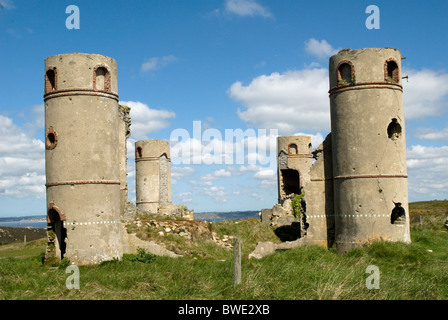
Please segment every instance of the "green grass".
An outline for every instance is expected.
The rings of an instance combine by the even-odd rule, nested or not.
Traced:
[[[210,300],[219,299],[242,300],[251,299],[290,300],[294,299],[383,300],[388,299],[405,300],[448,299],[448,232],[441,222],[442,217],[438,206],[433,215],[427,211],[422,226],[417,222],[412,223],[411,232],[412,244],[379,242],[366,247],[352,250],[342,256],[333,249],[328,250],[315,246],[306,246],[275,253],[259,260],[247,259],[247,255],[254,249],[257,241],[269,241],[280,242],[269,227],[251,219],[213,223],[213,231],[220,235],[234,235],[241,238],[243,255],[241,284],[233,286],[233,251],[218,246],[209,241],[203,240],[190,241],[173,237],[165,240],[174,247],[178,245],[179,251],[184,246],[187,254],[181,258],[127,255],[120,261],[110,261],[100,265],[80,267],[80,289],[67,289],[65,283],[68,276],[63,268],[50,268],[42,265],[41,256],[45,249],[45,242],[29,242],[25,248],[23,244],[0,246],[0,299],[165,299],[178,300],[201,299]],[[369,275],[365,269],[370,265],[378,266],[380,273],[380,289],[366,289],[366,280]]]

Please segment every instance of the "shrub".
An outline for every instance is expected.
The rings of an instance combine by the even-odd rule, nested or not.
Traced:
[[[135,254],[130,261],[135,262],[150,263],[154,261],[156,257],[157,256],[153,254],[148,252],[143,248],[138,248],[137,250],[137,254]]]

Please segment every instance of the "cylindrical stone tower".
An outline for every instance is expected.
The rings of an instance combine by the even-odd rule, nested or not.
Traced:
[[[119,116],[116,60],[101,55],[74,53],[53,56],[45,59],[45,94],[46,164],[47,214],[49,229],[49,248],[54,245],[57,258],[67,258],[74,264],[91,264],[122,257],[120,208],[119,137]]]
[[[158,210],[159,204],[171,202],[171,185],[170,162],[170,146],[169,141],[161,140],[145,140],[135,142],[136,179],[136,205],[139,210],[145,213],[157,214]]]
[[[282,203],[285,199],[290,198],[303,192],[302,187],[310,181],[309,172],[312,164],[311,143],[311,136],[279,136],[277,139],[278,174],[277,172],[278,182],[278,191],[279,203]]]
[[[405,128],[403,108],[401,77],[401,55],[398,50],[389,48],[380,49],[370,48],[355,50],[343,50],[331,57],[329,62],[331,123],[335,216],[335,241],[339,251],[344,252],[354,247],[360,246],[379,240],[410,242],[406,157]]]

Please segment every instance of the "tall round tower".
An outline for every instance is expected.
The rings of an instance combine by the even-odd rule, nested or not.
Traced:
[[[335,213],[335,242],[340,252],[378,240],[399,241],[410,242],[406,158],[405,128],[403,108],[401,77],[401,55],[398,50],[389,48],[380,49],[369,48],[356,50],[342,50],[330,58],[329,66],[332,145]]]
[[[91,264],[122,257],[120,209],[119,137],[119,116],[116,60],[101,55],[73,53],[53,56],[45,59],[45,95],[46,161],[47,215],[49,230],[49,248],[54,245],[57,258],[67,258],[74,264]]]
[[[170,156],[170,146],[169,141],[161,140],[144,140],[135,142],[136,180],[136,204],[138,209],[145,213],[157,214],[159,205],[163,203],[171,203],[171,191]]]

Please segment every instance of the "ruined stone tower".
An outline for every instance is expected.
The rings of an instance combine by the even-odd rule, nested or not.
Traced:
[[[136,179],[136,202],[137,208],[142,212],[147,213],[158,214],[158,209],[160,204],[171,203],[171,182],[170,159],[170,148],[169,141],[161,140],[144,140],[135,142]]]
[[[49,234],[49,249],[54,245],[56,255],[59,259],[66,257],[74,264],[91,264],[122,257],[120,205],[119,115],[116,60],[101,55],[75,53],[52,56],[45,60],[45,95],[46,165],[47,215]]]
[[[405,132],[401,79],[401,55],[399,51],[392,48],[373,49],[343,50],[330,58],[329,66],[330,88],[331,132],[333,167],[335,222],[335,241],[339,251],[346,251],[354,247],[369,243],[375,240],[410,241],[407,182]]]
[[[300,229],[299,235],[303,243],[315,244],[330,248],[334,241],[333,183],[332,174],[331,136],[329,135],[322,144],[312,151],[311,136],[282,136],[277,138],[278,174],[278,182],[279,202],[286,211],[294,214],[294,221],[291,217],[275,218],[275,213],[283,213],[277,204],[270,212],[263,209],[262,213],[271,214],[268,221],[272,224],[295,222]],[[300,208],[300,216],[297,214]]]
[[[277,140],[278,170],[278,191],[279,203],[288,198],[292,198],[294,195],[298,195],[303,192],[302,187],[310,180],[309,173],[312,164],[311,143],[311,136],[279,136]]]

